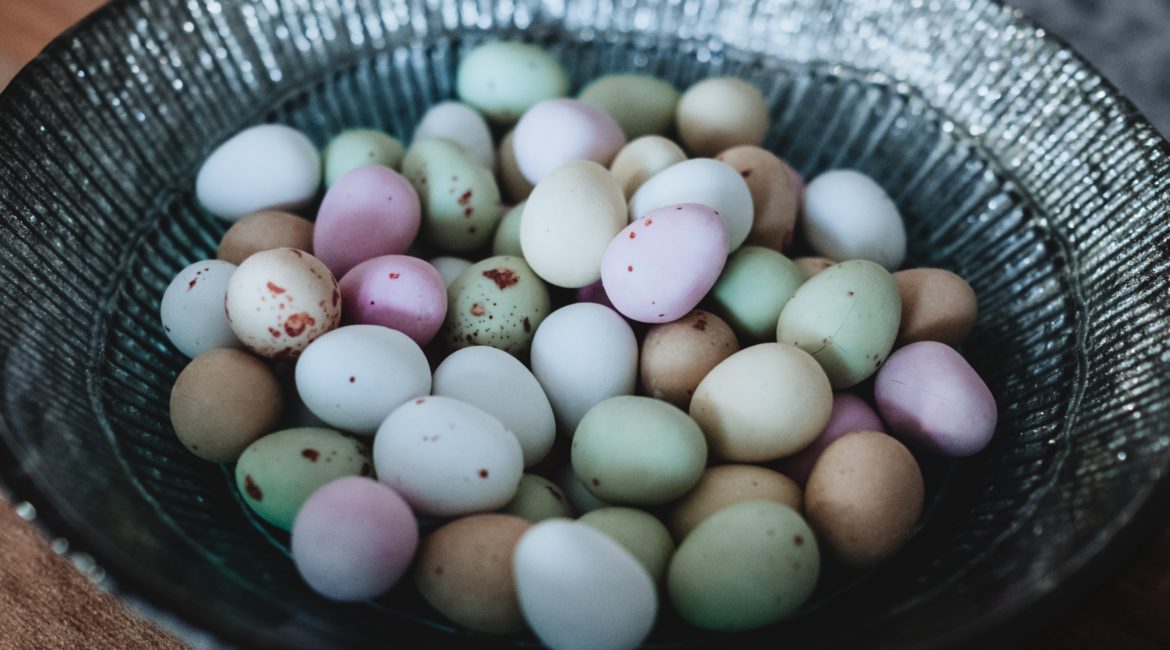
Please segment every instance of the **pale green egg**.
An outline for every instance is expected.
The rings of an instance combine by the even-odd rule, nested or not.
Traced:
[[[398,140],[383,132],[369,129],[350,129],[342,132],[333,138],[324,149],[323,156],[325,179],[326,186],[331,186],[337,179],[356,168],[368,165],[382,165],[396,170],[400,169],[405,152],[405,148]]]
[[[833,265],[808,279],[784,307],[777,325],[776,335],[779,342],[796,345],[812,355],[825,371],[834,389],[848,388],[865,380],[879,368],[891,351],[899,328],[901,313],[901,300],[898,286],[892,275],[881,265],[865,260],[852,260]]]
[[[717,307],[715,311],[726,320],[744,344],[766,341],[774,337],[782,308],[793,296],[804,280],[801,270],[789,259],[775,250],[757,246],[744,246],[730,256],[721,275],[709,295]]]
[[[638,396],[619,396],[601,402],[588,411],[578,425],[572,441],[571,462],[576,475],[591,492],[605,501],[618,504],[655,505],[666,503],[686,493],[699,479],[707,461],[707,445],[701,429],[686,413],[664,401]]]
[[[477,345],[492,346],[513,354],[520,354],[528,348],[539,325],[550,312],[550,299],[547,287],[522,258],[511,256],[494,256],[481,261],[464,270],[448,289],[448,310],[440,336],[454,349]]]
[[[363,443],[332,429],[305,427],[278,431],[256,440],[240,456],[235,469],[236,484],[245,502],[256,514],[269,523],[286,531],[290,530],[300,507],[316,490],[335,479],[347,476],[370,476],[373,468],[369,449]]]
[[[568,78],[564,69],[557,60],[537,46],[511,41],[500,41],[478,46],[464,57],[457,70],[456,89],[460,99],[483,113],[493,122],[503,125],[515,123],[524,112],[541,101],[565,96],[568,90]]]
[[[799,608],[813,591],[819,575],[820,555],[812,530],[795,510],[776,501],[745,501],[728,507],[707,518],[684,539],[670,562],[667,573],[667,588],[673,608],[689,623],[704,629],[733,631],[758,628],[783,619]]]
[[[681,94],[668,82],[650,75],[632,74],[614,74],[601,77],[588,84],[579,94],[579,100],[603,108],[621,127],[629,141],[645,135],[663,135],[669,132],[673,125],[675,111]]]
[[[418,193],[422,210],[422,232],[427,239],[445,251],[461,253],[475,250],[490,241],[502,214],[502,207],[499,190],[492,172],[469,155],[458,145],[446,139],[427,139],[414,144],[407,153],[402,164],[402,173]]]
[[[507,255],[524,257],[520,243],[520,231],[521,219],[526,202],[521,202],[506,212],[497,227],[492,246],[492,255]]]
[[[570,518],[574,516],[573,508],[564,492],[554,483],[543,477],[533,474],[523,474],[516,493],[512,500],[498,512],[517,516],[534,523],[553,518]]]
[[[655,582],[660,584],[665,576],[666,570],[675,549],[674,541],[665,525],[657,518],[643,510],[621,507],[607,507],[592,511],[580,517],[579,521],[597,529],[609,536],[628,550],[645,568]]]

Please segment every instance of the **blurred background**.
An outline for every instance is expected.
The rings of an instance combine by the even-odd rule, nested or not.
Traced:
[[[170,618],[159,616],[143,604],[131,602],[131,609],[99,589],[73,568],[68,541],[44,539],[0,496],[0,649],[58,648],[213,648],[217,643]],[[1009,0],[1053,34],[1067,41],[1127,95],[1163,135],[1170,137],[1170,0]],[[1170,528],[1118,576],[1078,607],[1046,627],[1021,646],[1029,650],[1065,648],[1170,648]],[[98,7],[106,0],[0,0],[0,89],[55,36]]]

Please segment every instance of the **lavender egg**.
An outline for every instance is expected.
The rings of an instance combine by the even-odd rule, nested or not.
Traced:
[[[336,277],[341,277],[359,263],[378,256],[403,253],[413,241],[420,228],[420,202],[417,194],[406,178],[386,166],[371,165],[357,168],[338,179],[328,190],[318,212],[313,240],[314,253]]]
[[[555,99],[542,102],[527,111],[515,128],[513,146],[517,165],[525,178],[534,184],[562,165],[575,160],[590,160],[607,167],[626,143],[622,128],[603,109],[573,99]]]

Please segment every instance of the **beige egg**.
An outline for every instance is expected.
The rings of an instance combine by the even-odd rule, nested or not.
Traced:
[[[676,112],[676,127],[683,144],[692,155],[698,157],[710,157],[736,145],[750,145],[759,146],[763,142],[768,126],[768,115],[767,106],[761,92],[752,84],[736,78],[721,77],[703,80],[691,86],[681,97]]]
[[[630,199],[638,188],[647,180],[659,172],[679,162],[686,160],[686,154],[676,143],[664,137],[656,135],[649,135],[634,140],[621,149],[610,165],[610,170],[625,194],[626,200]]]
[[[665,519],[675,539],[681,540],[708,517],[726,507],[743,501],[770,500],[785,504],[798,512],[802,510],[802,491],[795,481],[776,471],[755,465],[730,464],[707,468],[693,489],[671,505]]]
[[[821,544],[845,564],[856,567],[874,566],[892,556],[909,537],[922,512],[924,500],[924,484],[920,468],[910,451],[900,442],[888,435],[876,432],[853,432],[839,439],[826,448],[815,464],[805,489],[805,508],[807,517]]]
[[[224,235],[220,243],[217,255],[218,259],[238,265],[254,253],[279,248],[291,248],[312,253],[313,226],[312,222],[290,213],[278,211],[264,211],[251,214],[234,223]]]
[[[669,402],[684,410],[688,408],[694,391],[710,370],[740,349],[735,334],[727,323],[712,313],[696,309],[677,321],[653,326],[647,332],[640,355],[640,379],[643,394]]]
[[[764,343],[747,348],[730,356],[711,370],[698,386],[691,401],[689,413],[698,423],[706,436],[711,456],[731,461],[758,462],[773,460],[796,453],[812,442],[823,429],[831,412],[832,390],[826,373],[812,356],[792,344]]]
[[[977,299],[974,291],[968,283],[959,276],[947,270],[931,268],[921,268],[900,271],[893,274],[902,299],[901,322],[896,341],[897,347],[920,341],[937,341],[956,347],[963,342],[973,328],[977,314]]]
[[[447,524],[430,534],[421,542],[414,572],[415,584],[426,601],[457,624],[476,631],[494,634],[514,633],[525,629],[516,594],[512,558],[517,542],[530,527],[530,523],[518,517],[499,514],[480,514],[461,518]]]
[[[278,428],[284,403],[280,384],[276,376],[264,362],[245,352],[234,348],[217,348],[199,355],[179,374],[170,395],[170,414],[173,427],[180,441],[195,455],[210,462],[233,463],[252,442]]]
[[[803,274],[806,280],[820,272],[834,265],[837,262],[825,257],[799,257],[792,260]]]
[[[517,204],[527,199],[534,188],[533,184],[526,179],[520,171],[517,163],[513,146],[514,131],[509,131],[501,140],[498,153],[499,167],[498,172],[499,184],[506,200],[513,204]]]
[[[752,227],[745,244],[763,246],[783,253],[791,244],[797,219],[799,199],[798,190],[791,172],[785,162],[774,154],[758,146],[736,146],[719,154],[716,158],[737,170],[746,181],[753,199],[754,215]]]

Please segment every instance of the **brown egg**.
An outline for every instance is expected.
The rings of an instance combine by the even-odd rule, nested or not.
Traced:
[[[944,269],[921,268],[901,271],[892,274],[898,287],[902,302],[901,323],[895,345],[901,346],[920,341],[937,341],[956,347],[967,337],[974,325],[977,313],[977,300],[974,291],[967,282],[957,275]]]
[[[253,441],[276,430],[279,425],[284,401],[278,379],[264,362],[248,353],[234,348],[212,349],[196,357],[179,375],[172,389],[170,400],[170,414],[173,427],[180,441],[194,454],[205,460],[218,463],[234,462]]]
[[[856,567],[873,566],[892,556],[909,537],[922,512],[924,501],[924,484],[920,468],[910,451],[900,442],[888,435],[876,432],[853,432],[839,439],[826,448],[815,464],[805,489],[804,502],[806,515],[821,544],[845,564]]]
[[[785,504],[798,512],[802,511],[802,493],[800,487],[790,478],[773,470],[753,465],[733,464],[707,468],[693,489],[671,505],[666,517],[667,523],[676,540],[681,540],[708,517],[726,507],[743,501],[760,500],[771,500]]]
[[[797,219],[798,191],[793,177],[786,164],[774,154],[762,148],[753,146],[737,146],[723,152],[716,158],[737,170],[746,181],[752,198],[754,211],[753,223],[745,244],[763,246],[783,253],[792,242]]]
[[[676,321],[654,326],[649,329],[641,351],[640,374],[643,394],[667,401],[684,410],[688,407],[695,389],[710,370],[740,348],[733,331],[722,319],[706,311],[696,310]]]
[[[799,257],[793,259],[794,264],[802,271],[806,280],[836,263],[831,259],[823,257]]]
[[[423,540],[417,557],[413,580],[426,601],[457,624],[480,632],[502,634],[520,631],[525,629],[514,585],[512,558],[516,543],[532,524],[516,516],[497,514],[479,514],[458,519],[441,527]]]
[[[498,174],[499,184],[505,199],[509,201],[514,205],[526,200],[531,193],[534,187],[523,175],[518,168],[513,147],[513,131],[509,131],[501,140],[498,152],[499,167]]]
[[[313,225],[310,221],[290,213],[277,211],[262,211],[245,216],[230,227],[221,240],[217,255],[218,259],[238,265],[255,252],[279,248],[291,248],[312,253]]]

